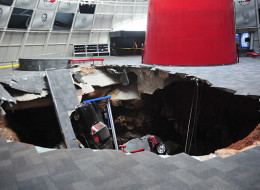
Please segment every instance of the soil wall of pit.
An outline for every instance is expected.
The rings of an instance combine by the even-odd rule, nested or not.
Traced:
[[[190,124],[190,131],[194,132],[189,134],[190,138],[189,142],[189,154],[194,155],[203,155],[211,153],[218,149],[225,147],[247,136],[256,127],[259,122],[259,104],[258,100],[243,96],[236,96],[229,92],[209,87],[206,83],[199,82],[198,92],[197,93],[198,97],[195,101],[197,102],[197,107],[193,107],[193,112],[190,122],[190,117],[193,97],[196,86],[195,81],[181,81],[174,82],[167,86],[163,89],[157,90],[151,95],[146,94],[142,94],[140,100],[130,100],[124,101],[114,100],[112,103],[113,114],[116,127],[119,144],[122,144],[133,138],[141,137],[148,134],[157,135],[170,147],[172,154],[184,152],[186,143],[187,133],[189,122]],[[196,108],[196,115],[193,113]]]

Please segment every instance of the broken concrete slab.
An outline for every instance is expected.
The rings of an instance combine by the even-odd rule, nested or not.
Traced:
[[[32,76],[32,77],[14,78],[12,80],[9,84],[10,87],[14,89],[20,90],[25,92],[34,93],[40,94],[42,91],[42,89],[46,89],[45,78],[40,76]]]
[[[56,70],[52,69],[50,70],[46,70],[46,74],[48,81],[57,116],[62,133],[67,147],[70,148],[78,148],[77,140],[70,121],[69,114],[69,113],[75,109],[75,108],[79,103],[78,101],[76,89],[73,83],[72,78],[70,73],[68,69],[64,69]]]
[[[76,82],[80,83],[84,82],[82,80],[83,75],[79,72],[76,72],[73,76],[73,77]]]
[[[113,76],[109,73],[104,71],[95,69],[96,70],[94,70],[86,75],[85,75],[81,78],[84,83],[87,84],[94,86],[103,87],[110,86],[114,85],[119,84],[121,83],[119,79],[114,76]]]
[[[133,83],[127,86],[120,86],[116,88],[108,94],[108,95],[112,96],[111,100],[126,100],[137,99],[139,98],[138,94],[138,90],[137,85],[136,83]]]
[[[138,81],[138,92],[141,93],[153,94],[157,89],[162,89],[166,86],[175,81],[176,81],[176,78],[172,77],[169,77],[169,73],[167,72],[157,71],[153,71],[150,69],[140,69],[135,71],[136,75],[137,73]]]
[[[11,91],[11,94],[17,101],[24,102],[33,100],[42,98],[46,97],[49,93],[49,91],[45,90],[44,90],[39,94],[35,94],[20,92],[21,93],[17,92],[12,93]]]
[[[45,78],[44,76],[37,75],[31,76],[27,76],[25,75],[24,77],[14,76],[13,77],[6,80],[2,81],[2,83],[6,84],[12,88],[18,90],[25,92],[39,94],[41,93],[43,89],[47,89]]]
[[[145,148],[145,151],[151,151],[150,148],[149,144],[147,139],[152,135],[147,135],[145,136],[144,136],[140,138],[136,138],[131,140],[124,144],[125,146],[126,144],[126,148],[124,150],[128,152],[131,151],[137,150],[143,148]]]
[[[6,101],[10,103],[16,103],[16,100],[6,91],[4,87],[0,84],[0,98],[1,102],[4,101]]]
[[[85,94],[88,94],[94,92],[95,90],[91,85],[87,84],[74,82],[75,86],[76,85],[83,90],[83,94],[81,95]]]
[[[124,68],[119,70],[123,70],[122,71],[119,71],[115,69],[111,68],[107,68],[107,71],[111,74],[117,77],[121,77],[120,78],[122,85],[123,85],[125,86],[129,84],[129,81],[126,69]]]

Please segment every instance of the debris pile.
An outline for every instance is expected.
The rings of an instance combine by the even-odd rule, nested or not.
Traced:
[[[157,135],[169,149],[169,154],[176,154],[184,151],[188,148],[188,153],[192,155],[202,155],[209,154],[220,148],[227,147],[236,142],[246,137],[255,127],[260,122],[258,109],[259,105],[258,99],[244,96],[235,96],[233,92],[229,92],[219,89],[210,87],[206,81],[185,76],[181,74],[171,74],[168,72],[157,69],[121,66],[123,67],[104,67],[96,68],[84,68],[78,67],[69,69],[76,89],[79,102],[89,99],[97,98],[105,96],[112,96],[111,100],[113,115],[117,136],[118,144],[122,145],[133,139],[142,137],[148,134]],[[16,76],[15,85],[9,85],[15,81],[12,77],[1,79],[0,83],[3,85],[2,98],[0,98],[6,102],[1,106],[5,109],[9,126],[17,133],[22,142],[29,143],[45,147],[53,147],[62,141],[62,136],[58,124],[45,75],[41,72],[30,74],[28,79],[33,79],[33,83],[27,82],[20,77]],[[99,101],[98,105],[105,113],[105,101]],[[188,143],[186,141],[188,132],[191,135]],[[34,79],[41,83],[36,85]],[[51,140],[51,138],[56,138],[56,140]],[[37,77],[41,77],[38,81]]]

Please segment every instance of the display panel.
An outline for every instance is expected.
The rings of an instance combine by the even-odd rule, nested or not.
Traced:
[[[248,9],[255,9],[255,0],[235,0],[235,7],[236,11]]]
[[[255,1],[253,0],[237,0],[235,1],[236,15],[236,26],[239,28],[255,27],[256,25],[256,18]]]
[[[16,0],[15,7],[19,8],[32,9],[34,8],[37,1],[35,0]]]
[[[54,11],[58,3],[56,2],[58,1],[48,0],[40,0],[38,7],[39,10],[45,10]]]
[[[58,12],[56,15],[56,17],[54,23],[53,30],[70,30],[72,25],[74,14],[70,13],[64,13]]]
[[[0,5],[0,27],[4,27],[6,24],[8,17],[10,13],[10,7],[8,6]]]
[[[87,4],[83,5],[79,5],[79,12],[81,13],[94,14],[96,6],[97,5],[91,4]]]
[[[32,14],[33,12],[33,10],[30,10],[18,8],[14,8],[8,25],[8,28],[14,28],[27,29],[30,23]]]
[[[76,11],[77,7],[77,3],[65,2],[60,2],[58,10],[58,12],[75,13],[74,12]]]
[[[242,33],[241,36],[241,48],[249,48],[250,44],[249,42],[250,40],[250,34],[248,33]]]
[[[240,43],[240,35],[238,34],[236,34],[236,42],[239,43]]]
[[[93,21],[93,16],[94,18],[93,14],[77,14],[77,17],[75,23],[74,29],[77,30],[91,30],[92,25]]]
[[[3,5],[11,6],[13,4],[13,0],[0,0],[0,4]]]
[[[236,12],[236,25],[239,29],[240,28],[255,27],[256,25],[256,10],[254,9],[251,10],[239,11]]]
[[[47,30],[51,29],[52,25],[53,18],[54,16],[54,12],[50,11],[37,10],[32,24],[32,30]]]

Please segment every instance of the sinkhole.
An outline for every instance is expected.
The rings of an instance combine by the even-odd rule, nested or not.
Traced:
[[[204,155],[212,153],[217,149],[224,148],[244,138],[252,132],[260,122],[259,111],[259,99],[246,96],[238,96],[230,92],[220,89],[210,87],[205,81],[190,79],[181,80],[172,80],[162,88],[158,88],[151,93],[146,93],[145,88],[137,88],[138,98],[120,99],[112,98],[111,103],[118,144],[123,144],[134,138],[140,138],[148,134],[155,135],[161,138],[169,149],[169,154],[173,155],[178,153],[185,152],[191,155]],[[63,139],[53,106],[45,107],[6,111],[5,119],[7,124],[17,135],[22,142],[50,148],[54,147],[58,144],[63,141]],[[104,92],[101,87],[95,88],[95,92],[88,95],[83,96],[82,100],[98,97],[101,95],[109,95],[113,90],[123,87],[120,85],[115,85],[110,90],[106,90],[106,94],[99,92]],[[129,73],[130,85],[138,85],[140,81],[138,74]],[[104,100],[97,103],[103,114],[104,111]],[[154,84],[156,79],[149,83]]]

